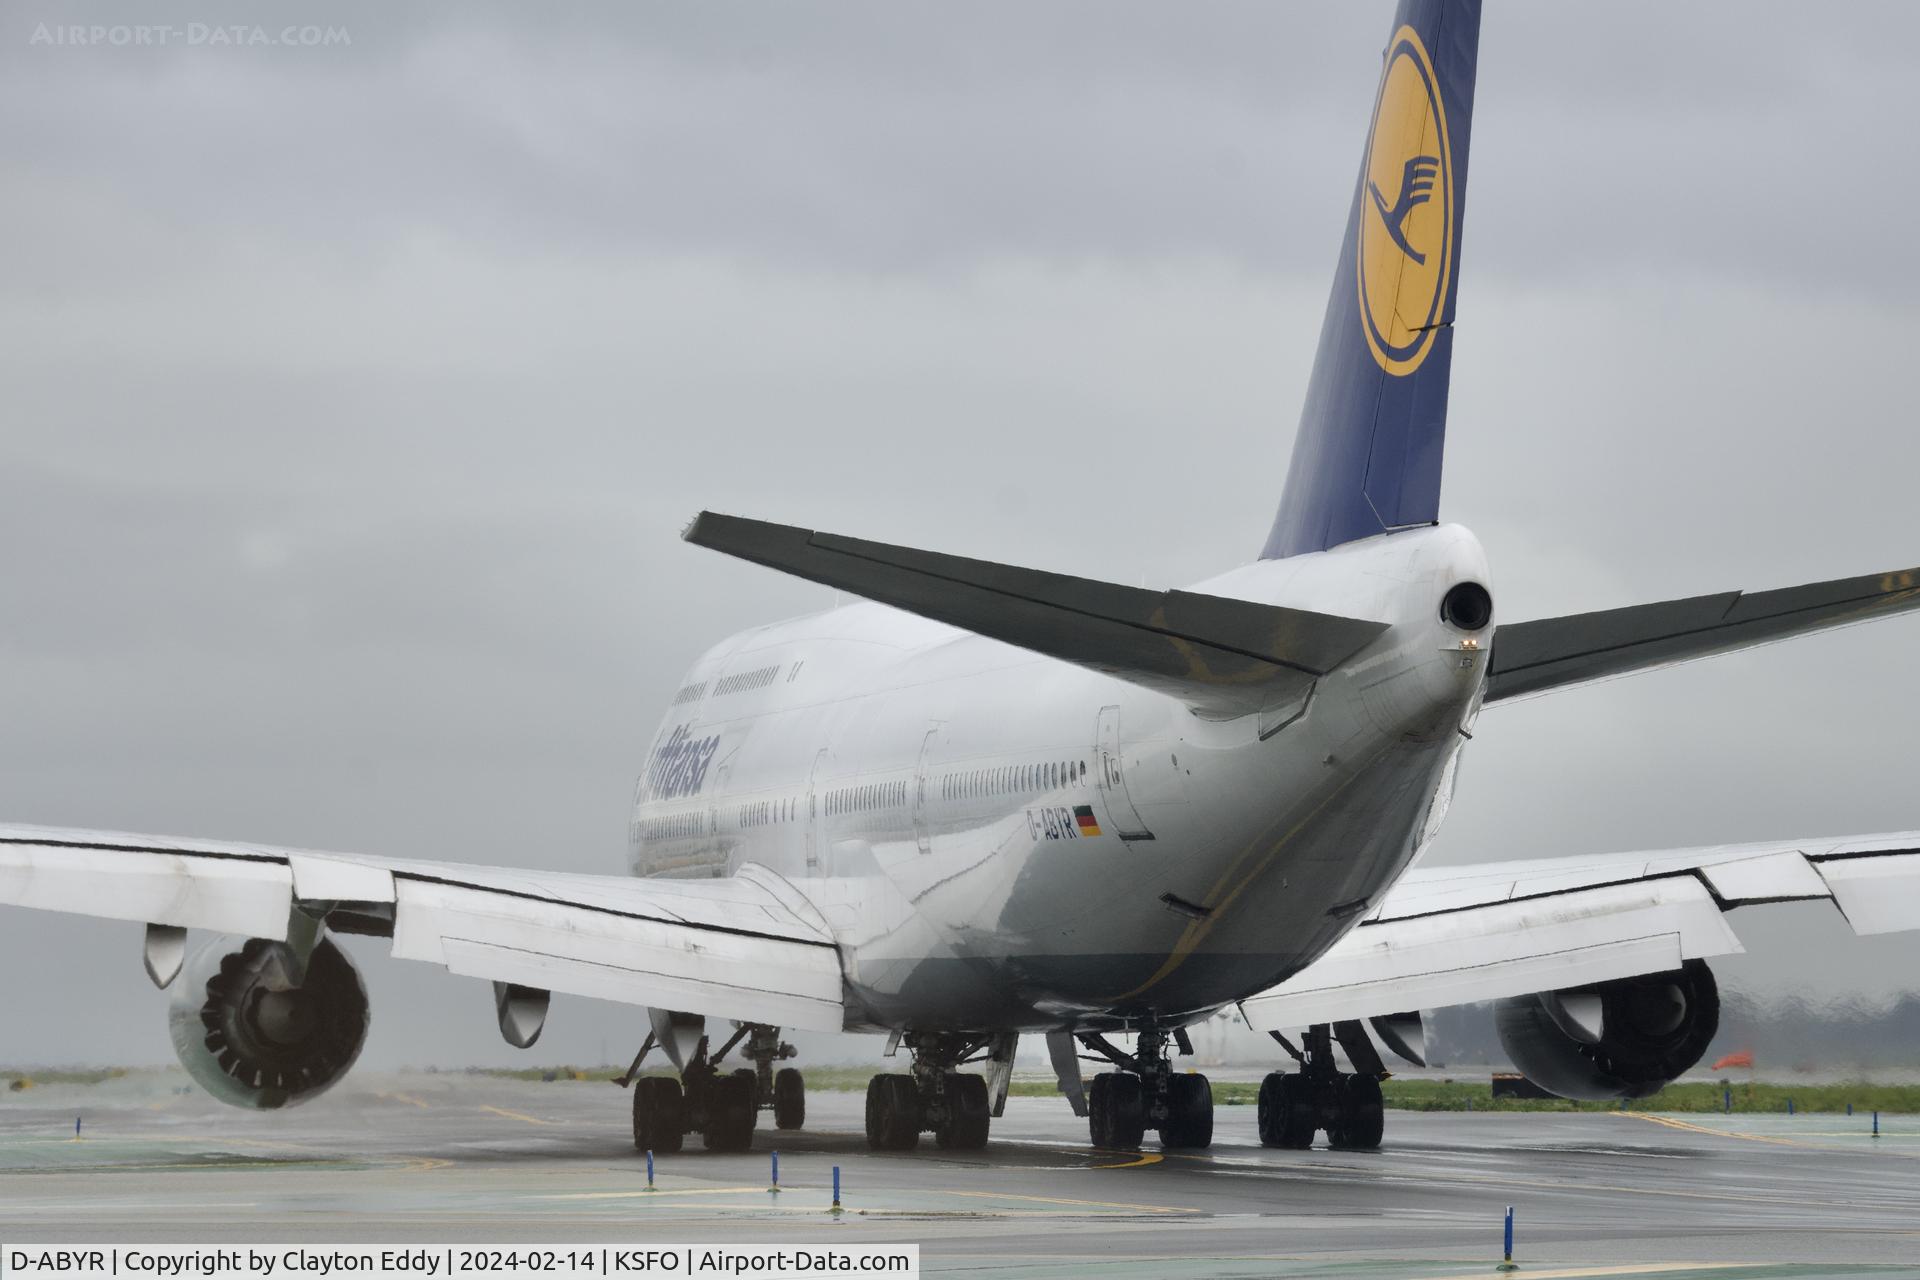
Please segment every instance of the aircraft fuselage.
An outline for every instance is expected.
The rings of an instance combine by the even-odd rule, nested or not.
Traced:
[[[712,647],[690,670],[657,734],[635,794],[630,868],[640,876],[722,877],[755,863],[787,879],[823,917],[844,954],[850,1028],[980,1029],[1119,1028],[1148,1019],[1174,1024],[1280,982],[1313,961],[1361,918],[1439,827],[1489,654],[1440,617],[1440,598],[1457,582],[1488,582],[1483,550],[1466,529],[1446,525],[1388,534],[1313,554],[1254,563],[1194,586],[1191,591],[1390,623],[1380,637],[1294,703],[1227,720],[1206,720],[1173,697],[868,602],[740,633]]]

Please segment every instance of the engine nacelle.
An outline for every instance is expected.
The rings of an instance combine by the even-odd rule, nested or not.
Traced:
[[[1704,961],[1688,960],[1680,970],[1498,1001],[1495,1006],[1496,1027],[1504,1050],[1520,1072],[1539,1087],[1565,1098],[1596,1100],[1648,1097],[1700,1061],[1718,1028],[1719,1008],[1718,986]]]
[[[270,1109],[296,1105],[322,1093],[342,1078],[362,1050],[370,1020],[366,989],[353,963],[330,939],[322,938],[309,957],[303,973],[287,943],[255,938],[218,937],[199,948],[175,981],[169,1012],[170,1033],[178,1057],[191,1076],[214,1097],[233,1106]]]

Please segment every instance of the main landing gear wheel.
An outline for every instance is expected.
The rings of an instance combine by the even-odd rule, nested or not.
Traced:
[[[910,1074],[878,1074],[869,1081],[865,1109],[865,1130],[869,1148],[878,1151],[911,1151],[917,1146],[922,1124],[922,1107],[917,1082]]]
[[[1258,1132],[1262,1144],[1268,1147],[1302,1149],[1310,1148],[1316,1129],[1316,1114],[1307,1080],[1275,1071],[1264,1078],[1258,1096]]]
[[[1384,1111],[1380,1081],[1385,1073],[1378,1055],[1357,1023],[1334,1026],[1319,1024],[1309,1028],[1299,1051],[1284,1036],[1275,1037],[1301,1064],[1298,1074],[1271,1073],[1263,1081],[1259,1096],[1259,1133],[1263,1146],[1302,1149],[1310,1147],[1316,1130],[1325,1130],[1331,1147],[1348,1150],[1378,1149],[1383,1137]],[[1335,1031],[1358,1071],[1346,1074],[1337,1069],[1332,1047]]]
[[[1157,1131],[1162,1146],[1169,1149],[1203,1149],[1211,1145],[1213,1130],[1213,1101],[1209,1080],[1199,1073],[1175,1074],[1170,1065],[1169,1040],[1185,1055],[1194,1052],[1184,1028],[1170,1032],[1147,1026],[1138,1032],[1135,1049],[1131,1054],[1112,1045],[1102,1033],[1089,1032],[1076,1033],[1082,1045],[1098,1053],[1121,1070],[1094,1076],[1088,1091],[1089,1136],[1096,1147],[1120,1150],[1137,1150],[1146,1130]]]
[[[680,1082],[669,1077],[643,1077],[633,1083],[633,1137],[636,1150],[673,1155],[682,1149],[684,1134],[684,1098]]]
[[[1138,1151],[1145,1132],[1145,1105],[1141,1078],[1129,1072],[1107,1072],[1094,1076],[1088,1094],[1089,1129],[1092,1143],[1095,1147],[1109,1150]]]
[[[950,1150],[980,1150],[986,1146],[990,1127],[990,1104],[986,1078],[975,1074],[949,1073],[944,1077],[942,1090],[945,1114],[935,1127],[935,1136],[939,1148]]]
[[[869,1146],[876,1151],[913,1151],[921,1133],[931,1131],[940,1147],[949,1150],[980,1150],[987,1144],[994,1104],[993,1093],[987,1077],[957,1070],[964,1064],[982,1061],[1005,1067],[1006,1073],[995,1077],[1003,1086],[1010,1072],[1016,1035],[1004,1032],[902,1031],[895,1045],[904,1044],[912,1054],[912,1073],[889,1073],[876,1076],[869,1082],[864,1123]]]
[[[708,1150],[720,1152],[738,1152],[750,1149],[757,1116],[757,1083],[754,1073],[748,1069],[715,1078],[711,1084],[703,1141]]]
[[[804,1080],[801,1072],[794,1068],[783,1068],[775,1075],[773,1089],[773,1111],[776,1128],[780,1130],[798,1130],[804,1126],[806,1107]]]
[[[1357,1074],[1344,1077],[1338,1117],[1329,1134],[1330,1143],[1339,1149],[1368,1150],[1379,1148],[1384,1128],[1384,1110],[1380,1083],[1376,1078]]]
[[[1161,1145],[1171,1149],[1203,1149],[1211,1146],[1214,1114],[1210,1083],[1206,1076],[1198,1074],[1175,1074],[1168,1077],[1166,1101],[1167,1116],[1160,1129]]]
[[[697,1038],[689,1054],[669,1052],[680,1078],[638,1077],[640,1066],[656,1042],[656,1034],[650,1032],[620,1085],[632,1087],[633,1125],[635,1148],[666,1155],[682,1151],[687,1133],[700,1133],[706,1148],[720,1153],[749,1150],[761,1106],[774,1107],[781,1128],[798,1128],[804,1119],[804,1087],[799,1071],[788,1069],[775,1073],[772,1063],[795,1056],[793,1047],[780,1041],[778,1027],[742,1021],[717,1049],[712,1049],[701,1019],[683,1020],[675,1025],[695,1031]],[[741,1055],[754,1064],[728,1070],[722,1064],[744,1040]]]

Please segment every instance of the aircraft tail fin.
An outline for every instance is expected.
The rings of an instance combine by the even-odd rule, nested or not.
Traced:
[[[1387,624],[1181,591],[1159,592],[823,533],[703,511],[682,534],[687,541],[1166,693],[1202,711],[1223,718],[1269,710],[1299,699],[1317,677],[1334,669],[1385,630]]]
[[[1317,551],[1394,529],[1437,522],[1480,19],[1480,0],[1402,0],[1385,53],[1375,107],[1280,508],[1261,558],[1270,559]]]

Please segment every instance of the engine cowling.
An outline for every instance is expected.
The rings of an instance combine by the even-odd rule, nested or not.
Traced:
[[[1504,1050],[1520,1072],[1539,1087],[1565,1098],[1599,1100],[1646,1097],[1658,1091],[1700,1060],[1718,1028],[1720,1002],[1714,977],[1704,961],[1688,960],[1680,970],[1498,1001],[1495,1006],[1496,1027]]]
[[[295,1105],[319,1095],[343,1077],[363,1048],[369,1023],[368,995],[356,967],[331,939],[321,938],[309,957],[303,974],[286,943],[254,938],[218,937],[199,948],[176,979],[169,1011],[170,1033],[176,1053],[189,1074],[214,1097],[231,1105],[263,1110]]]

